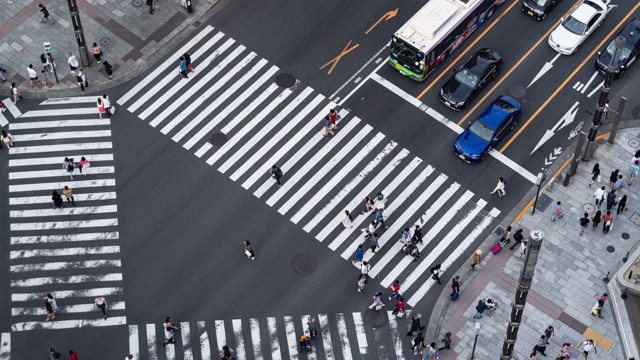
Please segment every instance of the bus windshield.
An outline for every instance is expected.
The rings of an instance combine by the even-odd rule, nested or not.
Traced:
[[[419,62],[424,59],[424,54],[408,44],[402,40],[394,36],[391,46],[391,56],[400,64],[413,72],[420,75],[423,71],[421,67]]]

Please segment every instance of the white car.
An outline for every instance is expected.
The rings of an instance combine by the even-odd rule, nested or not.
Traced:
[[[576,52],[578,48],[596,28],[600,26],[609,11],[608,5],[610,0],[605,1],[597,0],[583,0],[580,4],[576,6],[570,14],[565,18],[563,18],[560,24],[550,35],[548,41],[549,45],[558,52],[565,55],[570,55]]]

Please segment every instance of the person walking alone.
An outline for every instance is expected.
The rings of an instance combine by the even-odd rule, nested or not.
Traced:
[[[600,168],[599,163],[597,163],[593,166],[591,174],[591,181],[589,184],[590,188],[592,185],[595,181],[599,181],[600,173]]]
[[[65,197],[67,201],[71,203],[74,208],[75,206],[74,198],[73,194],[72,189],[67,186],[65,186],[63,190],[63,194]]]
[[[381,301],[382,294],[381,292],[377,292],[373,297],[373,302],[369,307],[369,309],[373,309],[378,311],[382,310],[382,307],[386,305]]]
[[[400,281],[398,280],[394,280],[392,284],[389,287],[391,294],[388,299],[391,300],[395,298],[396,300],[400,298],[401,297],[400,290]]]
[[[417,353],[418,351],[421,355],[422,354],[422,350],[424,347],[424,334],[425,333],[419,332],[413,340],[413,344],[411,348],[411,351],[415,353],[415,349],[417,348]]]
[[[3,144],[9,149],[12,147],[13,147],[13,139],[10,133],[8,133],[4,130],[2,130],[0,134],[0,138]]]
[[[580,224],[579,231],[579,236],[582,236],[584,230],[588,228],[590,221],[588,217],[588,213],[584,213],[582,218],[579,219],[579,226]]]
[[[56,315],[59,311],[59,309],[57,303],[55,299],[51,293],[48,293],[45,298],[45,299],[49,301],[52,307],[54,315],[55,313]]]
[[[498,192],[498,195],[501,197],[505,195],[506,195],[505,186],[507,185],[502,177],[500,177],[498,182],[495,188],[490,194],[495,194],[493,193]]]
[[[366,276],[363,274],[361,274],[358,280],[358,292],[363,292],[365,286]]]
[[[109,79],[111,80],[112,79],[113,71],[113,66],[106,60],[104,60],[103,63],[103,65],[105,69],[106,74],[107,74]]]
[[[606,234],[609,232],[612,226],[613,220],[613,218],[611,214],[611,211],[607,211],[607,213],[606,214],[602,216],[603,226],[603,233]]]
[[[70,158],[65,157],[62,165],[64,170],[69,174],[71,180],[73,180],[73,176],[74,166],[73,159],[68,159]]]
[[[374,202],[370,197],[366,197],[364,201],[364,210],[361,211],[361,214],[364,214],[366,211],[367,213],[370,212],[374,207]]]
[[[52,197],[53,206],[53,210],[58,209],[58,210],[62,210],[63,201],[61,195],[55,190],[53,190]]]
[[[34,81],[35,81],[37,85],[38,81],[38,77],[37,73],[32,64],[29,64],[27,70],[30,78],[30,82],[31,88],[34,88]]]
[[[50,14],[48,10],[43,4],[39,4],[38,6],[40,10],[39,11],[41,15],[42,20],[41,23],[45,24],[53,25],[53,22],[51,18],[50,19]]]
[[[70,360],[79,360],[78,357],[77,352],[72,350],[69,350]]]
[[[98,64],[100,64],[102,59],[103,54],[101,49],[96,42],[94,42],[92,48],[91,47],[92,53]]]
[[[562,218],[564,214],[561,206],[561,202],[559,200],[554,207],[553,212],[551,219],[551,221],[555,221],[558,218]]]
[[[330,118],[333,129],[337,130],[337,113],[335,109],[330,109],[329,114],[329,118]]]
[[[282,178],[283,174],[282,170],[276,165],[274,164],[269,170],[270,173],[273,179],[277,180],[276,181],[277,186],[282,186],[280,179]]]
[[[476,313],[473,318],[475,319],[479,319],[482,318],[482,315],[486,308],[486,306],[485,302],[481,299],[480,298],[476,307]]]
[[[55,315],[53,312],[52,306],[51,304],[45,296],[44,305],[45,305],[45,309],[46,321],[49,321],[55,319]]]
[[[540,352],[542,355],[546,357],[545,351],[546,351],[547,344],[546,337],[545,335],[541,335],[540,339],[533,349],[533,351]]]
[[[364,256],[363,246],[361,243],[356,250],[355,253],[355,260],[352,261],[352,264],[355,265],[358,263],[362,263]]]
[[[345,228],[349,228],[353,227],[352,221],[353,219],[348,210],[345,210],[345,214],[342,220],[342,223]]]
[[[623,195],[621,199],[619,200],[617,208],[617,214],[619,214],[627,209],[626,207],[627,201],[627,195]]]
[[[583,351],[583,355],[585,360],[588,360],[588,356],[591,351],[594,351],[595,354],[597,354],[597,348],[593,340],[589,339],[584,341],[576,348],[584,350]]]
[[[370,250],[373,252],[371,253],[376,253],[376,249],[379,247],[378,240],[378,234],[374,232],[375,233],[369,233],[364,237],[366,238],[367,236],[369,240],[371,245]]]
[[[317,336],[317,332],[318,330],[315,318],[309,317],[308,318],[308,323],[307,321],[308,330],[310,334],[310,339],[314,341]]]
[[[482,250],[478,249],[477,249],[472,257],[472,261],[471,268],[474,269],[479,269],[481,264],[481,258]]]
[[[382,225],[384,229],[388,229],[388,225],[387,227],[384,220],[384,209],[380,208],[378,208],[376,214],[375,222]]]
[[[12,82],[10,90],[10,92],[13,97],[14,104],[17,104],[17,102],[22,100],[23,98],[19,91],[18,90],[15,82]]]
[[[430,271],[432,275],[432,279],[436,281],[439,285],[442,285],[439,275],[441,272],[441,264],[438,264],[436,265],[430,269]]]
[[[453,291],[451,295],[453,296],[455,294],[459,294],[459,282],[460,276],[455,276],[452,280],[452,284],[451,286]]]
[[[247,240],[245,240],[244,243],[244,252],[247,258],[251,260],[255,260],[255,254],[252,248],[251,243]]]
[[[520,245],[524,238],[523,234],[522,236],[523,230],[524,229],[517,229],[513,236],[514,240],[514,244],[510,247],[510,250],[512,250],[516,247]]]
[[[596,191],[593,196],[594,199],[595,197],[595,203],[598,208],[600,208],[605,198],[606,192],[606,187],[604,186],[603,185],[600,189],[596,190]]]
[[[370,270],[371,266],[370,265],[367,261],[362,261],[360,269],[361,270],[361,274],[366,276],[365,285],[368,281],[369,276],[368,274]]]
[[[591,220],[593,225],[593,227],[592,225],[594,231],[596,230],[599,224],[602,220],[602,214],[601,210],[598,210],[592,218]]]
[[[76,75],[77,82],[81,89],[81,91],[84,91],[86,87],[87,89],[89,86],[88,81],[83,71],[83,69],[80,69]]]
[[[68,62],[71,72],[71,74],[75,74],[76,72],[76,70],[79,65],[78,61],[76,56],[71,53],[73,52],[69,52],[69,55]]]
[[[324,120],[324,135],[322,136],[326,137],[330,135],[333,136],[335,135],[330,117],[328,116],[326,116]]]
[[[635,160],[633,164],[631,165],[630,169],[630,173],[628,186],[631,186],[636,176],[640,170],[640,162],[639,160]]]
[[[519,250],[519,258],[520,260],[524,260],[524,258],[526,251],[528,243],[525,239],[520,245]]]
[[[98,296],[94,301],[94,307],[97,311],[98,307],[101,311],[104,319],[106,320],[107,318],[106,310],[108,306],[107,301],[102,296]]]
[[[61,353],[57,352],[55,349],[51,348],[49,348],[49,352],[51,359],[52,360],[60,359],[61,355]]]

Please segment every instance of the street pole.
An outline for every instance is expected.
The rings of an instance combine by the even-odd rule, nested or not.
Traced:
[[[588,136],[588,142],[584,152],[583,158],[584,162],[589,160],[595,150],[595,142],[598,130],[603,120],[603,115],[605,107],[608,102],[608,98],[614,76],[616,71],[619,67],[619,63],[620,53],[624,47],[625,39],[621,35],[615,38],[615,44],[614,51],[609,64],[596,109],[592,122]]]
[[[615,140],[621,119],[621,117],[625,107],[627,99],[625,97],[621,97],[612,126],[608,140],[609,143],[614,144]]]
[[[546,169],[542,168],[543,171],[538,174],[536,180],[537,190],[533,207],[532,214],[535,214],[535,210],[537,205],[538,198],[542,183],[545,181],[546,177]]]
[[[470,360],[475,360],[475,351],[477,343],[477,341],[480,331],[480,323],[478,322],[476,322],[474,326],[475,336],[472,352]]]
[[[522,318],[529,290],[531,286],[536,264],[540,253],[541,245],[544,239],[544,234],[540,229],[535,229],[530,232],[528,248],[525,256],[524,265],[519,280],[514,302],[512,304],[512,309],[506,335],[504,339],[502,352],[500,360],[508,360],[512,359],[516,340],[519,328],[522,322]]]
[[[71,17],[72,23],[76,38],[78,46],[82,66],[90,66],[90,60],[87,48],[82,26],[77,5],[76,0],[67,0],[68,5]]]
[[[576,173],[578,165],[584,144],[586,136],[585,132],[580,131],[575,150],[573,155],[571,161],[568,171],[565,173],[565,177],[563,183],[565,187],[569,185],[572,176]]]
[[[44,42],[44,46],[45,50],[53,71],[56,82],[57,83],[59,83],[58,76],[57,78],[57,73],[55,67],[53,58],[51,54],[52,50],[51,51],[51,46],[49,42]]]

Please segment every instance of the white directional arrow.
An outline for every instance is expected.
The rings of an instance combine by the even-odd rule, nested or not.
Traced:
[[[542,68],[527,87],[528,88],[532,85],[545,74],[553,67],[553,63],[562,55],[559,52],[550,62],[546,62],[543,66]]]
[[[545,165],[550,165],[554,162],[552,161],[558,158],[558,157],[562,152],[562,148],[558,147],[556,148],[555,148],[552,154],[551,153],[548,159],[550,160],[545,159]]]
[[[532,154],[547,141],[552,137],[555,133],[571,123],[575,118],[578,108],[579,102],[576,102],[562,118],[556,124],[552,129],[546,131],[541,139],[531,153]]]

